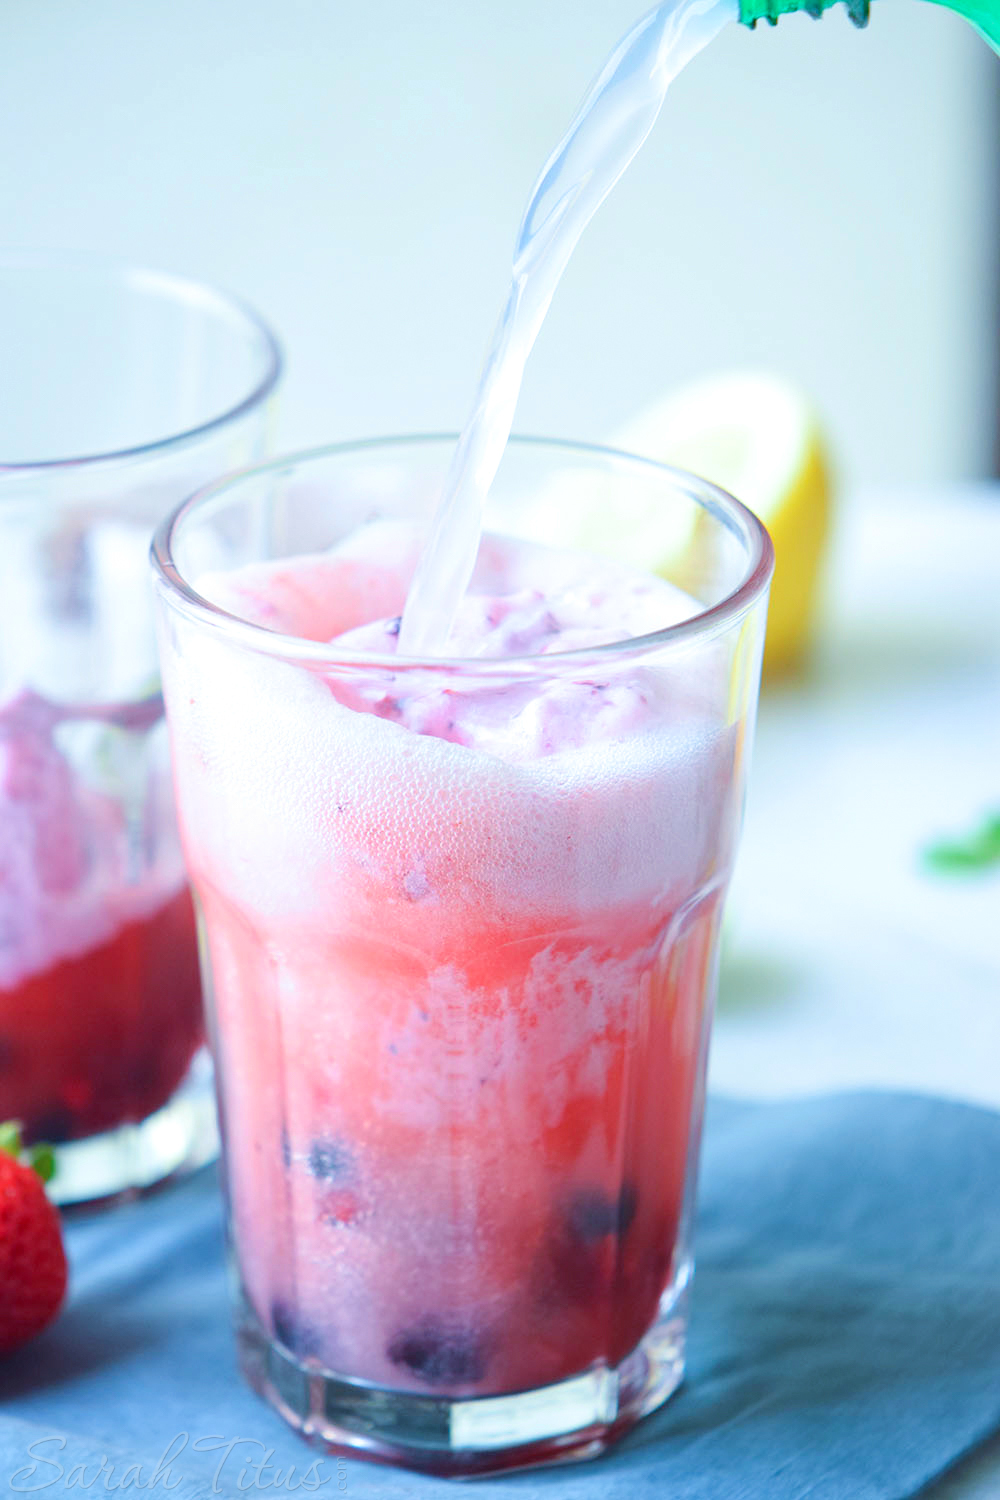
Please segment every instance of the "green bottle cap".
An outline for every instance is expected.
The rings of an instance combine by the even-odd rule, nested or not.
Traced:
[[[776,25],[780,15],[802,10],[817,19],[838,0],[740,0],[740,22],[753,28],[758,20],[765,19],[772,25]],[[869,18],[869,0],[845,0],[850,19],[857,27],[865,27]]]

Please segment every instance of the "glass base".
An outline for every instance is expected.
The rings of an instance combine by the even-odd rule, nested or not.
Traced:
[[[560,1383],[514,1394],[455,1400],[419,1395],[348,1380],[298,1362],[269,1336],[246,1299],[241,1299],[238,1332],[241,1369],[249,1384],[310,1442],[328,1452],[395,1465],[441,1477],[469,1477],[596,1457],[644,1416],[664,1404],[683,1378],[686,1325],[686,1284],[690,1276],[685,1273],[663,1299],[660,1316],[633,1352],[616,1368],[598,1366]]]
[[[48,1186],[50,1196],[61,1206],[108,1204],[140,1194],[205,1165],[218,1155],[219,1143],[210,1056],[203,1048],[196,1056],[182,1084],[167,1104],[140,1123],[125,1124],[107,1132],[55,1146],[56,1174]]]

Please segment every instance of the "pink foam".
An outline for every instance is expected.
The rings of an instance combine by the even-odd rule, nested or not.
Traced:
[[[155,858],[135,857],[134,834],[122,802],[135,791],[124,786],[118,796],[87,783],[57,744],[56,732],[64,716],[59,706],[30,691],[23,691],[0,706],[0,987],[11,988],[28,976],[106,942],[125,923],[151,912],[177,892],[183,881],[164,775],[143,771],[143,799],[155,825],[149,831]]]

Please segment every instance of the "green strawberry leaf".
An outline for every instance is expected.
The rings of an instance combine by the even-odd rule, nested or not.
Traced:
[[[0,1152],[7,1154],[21,1162],[26,1156],[28,1165],[34,1170],[44,1183],[50,1182],[55,1175],[57,1167],[55,1153],[52,1146],[43,1143],[35,1144],[25,1152],[22,1141],[20,1121],[13,1120],[0,1123]]]
[[[32,1148],[29,1157],[30,1164],[44,1184],[50,1182],[56,1173],[56,1163],[54,1149],[46,1144],[40,1144]]]

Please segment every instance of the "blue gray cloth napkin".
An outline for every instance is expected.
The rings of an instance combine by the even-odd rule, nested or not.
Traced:
[[[579,1500],[894,1500],[914,1494],[1000,1425],[1000,1114],[928,1098],[870,1093],[764,1105],[716,1101],[710,1109],[703,1161],[694,1306],[687,1380],[678,1395],[599,1461],[475,1483],[476,1495]],[[144,1202],[69,1224],[73,1299],[61,1318],[41,1339],[0,1365],[0,1483],[6,1493],[151,1493],[192,1500],[212,1495],[312,1493],[355,1500],[423,1499],[457,1493],[455,1484],[316,1454],[243,1386],[236,1370],[226,1297],[220,1203],[213,1173],[209,1172]]]

